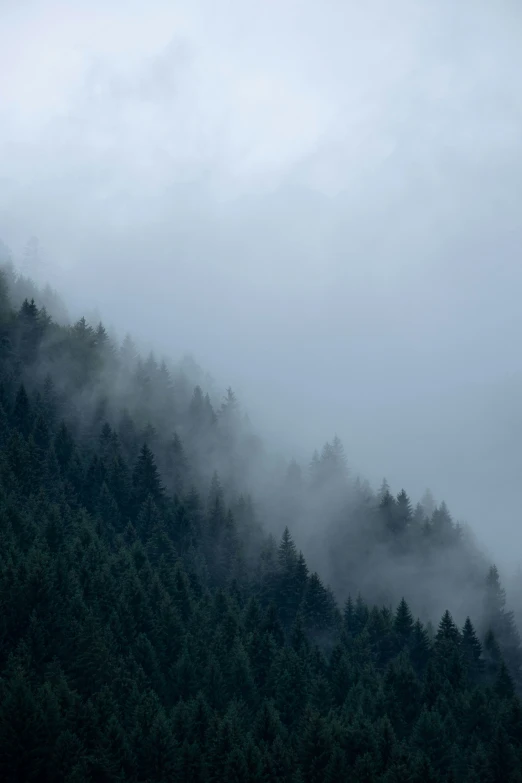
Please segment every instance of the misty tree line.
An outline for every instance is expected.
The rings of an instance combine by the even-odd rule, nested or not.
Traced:
[[[87,441],[106,419],[116,428],[127,459],[132,463],[142,438],[153,449],[168,492],[179,493],[192,485],[203,492],[217,469],[228,503],[240,518],[249,516],[253,529],[263,527],[278,536],[287,525],[299,539],[309,561],[326,578],[341,601],[361,590],[370,600],[387,605],[397,603],[403,595],[409,595],[415,613],[435,620],[447,605],[462,622],[470,611],[478,619],[483,636],[493,621],[488,607],[486,576],[490,568],[463,527],[454,523],[444,502],[437,507],[429,495],[413,509],[404,489],[394,498],[386,481],[376,494],[360,479],[351,480],[342,444],[337,437],[313,455],[308,471],[293,462],[287,468],[273,467],[259,439],[241,413],[233,392],[229,389],[224,401],[216,404],[201,388],[202,375],[195,366],[183,367],[158,363],[152,353],[143,361],[128,335],[118,349],[100,323],[94,330],[82,318],[71,328],[83,343],[68,360],[66,375],[56,360],[61,347],[52,344],[57,322],[65,317],[66,308],[48,285],[42,292],[9,265],[4,268],[11,298],[20,306],[28,295],[40,296],[46,305],[39,317],[44,331],[49,326],[44,357],[40,348],[38,367],[41,379],[50,366],[67,406],[66,415],[70,426]],[[497,631],[512,651],[518,648],[512,614],[507,613],[506,631]],[[512,669],[518,673],[520,662],[517,657]],[[49,321],[46,308],[56,317]],[[85,380],[88,376],[91,380],[85,393]],[[193,387],[191,376],[201,382]]]
[[[261,442],[245,419],[231,389],[218,406],[182,367],[139,356],[129,336],[117,347],[101,324],[60,325],[47,310],[22,294],[39,292],[8,271],[0,277],[0,777],[5,780],[188,781],[517,781],[522,763],[522,712],[517,693],[520,686],[520,642],[495,566],[485,567],[445,507],[412,509],[405,491],[394,497],[385,483],[378,493],[348,475],[342,444],[336,439],[313,458],[309,472],[292,463],[282,471],[268,463]],[[358,579],[376,551],[382,564],[420,562],[427,573],[451,560],[451,552],[482,596],[476,630],[469,616],[458,627],[449,611],[441,612],[434,627],[413,618],[413,593],[400,600],[378,569],[370,575],[372,591]],[[322,544],[299,528],[315,515],[321,526]],[[297,548],[292,531],[306,543],[312,558]],[[251,487],[272,490],[256,500]],[[383,600],[367,601],[372,592],[383,594]],[[333,590],[320,576],[328,574]]]
[[[93,329],[83,318],[70,327],[81,337],[82,345],[68,361],[66,375],[56,359],[61,348],[50,345],[59,322],[67,321],[67,309],[48,285],[42,292],[28,279],[16,273],[12,265],[3,265],[13,305],[21,307],[25,298],[42,300],[45,313],[53,316],[38,369],[41,379],[50,367],[67,405],[67,418],[86,439],[107,419],[117,431],[126,456],[132,463],[142,438],[153,449],[168,492],[179,492],[193,485],[204,492],[216,470],[230,506],[251,506],[259,522],[277,538],[287,525],[307,556],[341,601],[361,590],[370,601],[395,605],[403,595],[409,595],[416,614],[435,621],[447,606],[462,623],[469,612],[479,619],[484,634],[491,619],[484,615],[486,579],[490,565],[477,549],[467,529],[453,521],[445,503],[436,505],[429,493],[413,508],[404,489],[395,497],[386,482],[375,493],[366,482],[350,475],[342,443],[337,436],[312,456],[309,466],[281,463],[273,459],[241,410],[233,392],[229,389],[224,400],[203,391],[206,376],[194,363],[159,361],[151,354],[142,359],[129,335],[120,347],[110,339],[101,323]],[[96,343],[100,349],[98,358],[88,353]],[[92,379],[87,389],[82,374]]]

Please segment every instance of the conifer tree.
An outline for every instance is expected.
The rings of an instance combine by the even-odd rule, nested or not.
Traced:
[[[464,662],[467,668],[468,674],[472,681],[478,682],[484,669],[484,664],[482,658],[482,646],[477,636],[474,628],[469,617],[467,617],[461,635],[461,645]]]
[[[403,596],[397,608],[394,621],[394,629],[404,642],[409,640],[413,631],[414,623],[411,613],[407,604]]]
[[[155,503],[161,503],[163,499],[164,490],[154,456],[147,444],[143,444],[132,477],[134,505],[138,507],[146,500],[148,496],[151,496]]]
[[[20,384],[16,397],[13,413],[13,424],[26,439],[29,435],[32,428],[32,422],[31,407],[27,393],[23,384]]]
[[[410,499],[403,488],[397,496],[394,518],[394,527],[399,534],[404,532],[411,526],[413,514]]]
[[[514,613],[506,608],[506,593],[500,582],[499,572],[495,565],[491,565],[487,575],[484,602],[484,624],[486,629],[492,631],[510,669],[517,683],[522,683],[522,647],[520,637],[514,621]]]

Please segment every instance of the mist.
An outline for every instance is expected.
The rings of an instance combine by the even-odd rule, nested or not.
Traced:
[[[3,39],[0,70],[10,76],[0,83],[0,235],[22,262],[28,238],[39,237],[38,254],[32,258],[31,274],[55,285],[78,312],[96,307],[108,325],[132,334],[173,357],[190,352],[221,386],[231,385],[268,442],[303,461],[334,432],[342,438],[350,466],[377,486],[384,475],[396,493],[403,485],[416,500],[429,485],[438,501],[445,498],[455,517],[468,520],[493,557],[509,567],[520,560],[520,421],[521,361],[519,357],[522,215],[522,96],[516,78],[522,65],[522,17],[516,3],[394,3],[320,3],[270,2],[113,3],[3,2],[0,11]]]

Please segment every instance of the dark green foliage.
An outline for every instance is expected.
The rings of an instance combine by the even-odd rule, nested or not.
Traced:
[[[493,565],[489,570],[486,580],[486,589],[484,601],[484,622],[487,628],[493,632],[497,642],[500,646],[506,661],[513,674],[515,681],[518,685],[522,685],[522,649],[520,637],[514,621],[514,613],[506,609],[506,594],[501,585],[498,569]]]
[[[468,675],[472,681],[479,682],[481,678],[484,668],[484,664],[482,656],[482,646],[476,634],[470,619],[471,618],[467,617],[462,631],[461,642],[461,646],[464,663],[467,669]]]
[[[410,610],[404,598],[402,598],[396,611],[394,623],[394,629],[403,643],[408,643],[412,635],[414,623]]]
[[[199,385],[191,395],[178,375],[151,355],[143,362],[128,337],[117,352],[102,325],[93,330],[82,318],[72,328],[57,327],[33,301],[25,300],[18,312],[9,312],[0,278],[1,347],[0,390],[0,779],[8,781],[188,781],[196,783],[231,781],[304,783],[398,781],[519,781],[522,756],[522,710],[518,697],[518,636],[495,568],[487,579],[483,645],[468,617],[460,633],[448,611],[443,614],[434,639],[403,597],[395,608],[369,605],[354,587],[341,615],[332,592],[298,549],[286,524],[279,544],[263,532],[252,496],[235,492],[243,460],[238,403],[230,389],[222,406],[215,409]],[[369,528],[380,544],[394,546],[400,555],[429,536],[441,548],[456,532],[446,507],[414,511],[404,490],[395,498],[384,484],[377,504],[368,503]],[[342,446],[337,438],[314,459],[311,472],[316,487],[346,489],[348,479]],[[295,466],[285,478],[288,495],[305,482]],[[115,399],[106,378],[119,379],[123,390]],[[292,496],[283,511],[291,522]]]
[[[139,508],[149,497],[156,502],[161,502],[163,497],[164,491],[154,456],[148,445],[144,444],[141,449],[132,477],[133,491],[132,497],[134,509]]]
[[[440,622],[436,637],[436,645],[439,644],[449,643],[458,644],[460,640],[460,635],[458,629],[453,620],[448,610],[446,610]]]
[[[31,409],[27,393],[23,384],[19,388],[16,397],[13,412],[13,424],[24,437],[28,437],[32,427],[32,422]]]

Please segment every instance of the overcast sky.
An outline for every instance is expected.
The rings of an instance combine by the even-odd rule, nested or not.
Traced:
[[[338,432],[352,464],[376,484],[385,475],[396,492],[403,486],[416,499],[429,484],[438,500],[445,498],[456,516],[467,519],[498,558],[522,561],[522,307],[522,5],[515,1],[385,0],[184,0],[0,1],[0,235],[19,256],[28,237],[37,235],[49,277],[75,306],[98,307],[107,320],[175,356],[188,351],[224,385],[233,384],[251,415],[273,442],[302,456]]]

